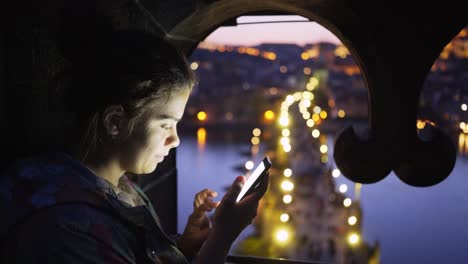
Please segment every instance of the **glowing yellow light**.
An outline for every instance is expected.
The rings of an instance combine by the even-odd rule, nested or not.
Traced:
[[[309,55],[305,52],[304,51],[301,55],[301,57],[304,61],[305,60],[309,59]]]
[[[324,154],[327,153],[328,149],[329,148],[325,145],[321,145],[320,148],[320,152]]]
[[[309,106],[310,108],[311,102],[310,100],[303,99],[298,105],[299,109],[302,114],[306,112],[310,112],[308,110]]]
[[[289,137],[282,137],[280,140],[280,144],[283,145],[288,145],[290,144],[290,140]]]
[[[286,137],[290,136],[290,130],[286,128],[285,128],[283,129],[282,130],[282,136]]]
[[[315,106],[313,110],[314,113],[317,114],[321,114],[319,113],[323,110],[318,106]]]
[[[258,145],[260,142],[260,138],[255,136],[253,138],[252,136],[251,143],[254,145]]]
[[[288,95],[285,100],[286,102],[286,103],[290,104],[294,103],[295,100],[293,95]]]
[[[198,128],[197,133],[197,141],[199,150],[204,150],[204,148],[206,144],[206,138],[207,132],[205,128],[201,127],[202,128]]]
[[[289,215],[285,213],[284,213],[280,215],[280,220],[281,222],[285,222],[289,221]]]
[[[345,58],[349,55],[349,53],[348,49],[344,46],[338,46],[335,50],[334,54],[336,54],[334,55],[340,57],[344,59]]]
[[[248,170],[254,169],[253,168],[254,166],[254,162],[249,160],[249,162],[248,160],[245,164],[245,168]]]
[[[320,116],[322,119],[326,119],[328,115],[326,111],[322,111],[320,112]]]
[[[275,114],[272,110],[268,110],[264,112],[264,117],[266,120],[270,120],[269,121],[274,119],[275,115]]]
[[[345,111],[344,110],[340,110],[338,111],[338,115],[340,118],[344,118],[345,116]]]
[[[260,55],[260,51],[258,49],[252,48],[248,47],[250,48],[247,48],[247,54],[251,55],[252,56],[258,56]]]
[[[289,152],[290,152],[292,148],[291,149],[291,145],[283,145],[283,150],[288,153]]]
[[[280,72],[283,73],[287,73],[288,70],[286,66],[285,67],[284,65],[280,67]]]
[[[292,196],[288,194],[286,195],[284,195],[283,198],[283,202],[286,204],[288,204],[292,202]]]
[[[281,116],[279,121],[280,125],[284,126],[288,126],[289,124],[289,117],[287,115],[283,115]]]
[[[294,185],[291,181],[287,180],[284,180],[281,184],[281,188],[285,191],[292,191],[294,189]]]
[[[277,231],[275,237],[278,242],[283,243],[284,243],[288,241],[289,235],[288,231],[287,231],[283,229]]]
[[[308,127],[312,127],[316,124],[315,123],[312,119],[309,119],[309,121],[308,119],[306,123]]]
[[[196,62],[192,62],[190,65],[191,69],[193,70],[197,70],[199,66],[200,65]]]
[[[320,116],[318,114],[314,114],[312,115],[312,119],[314,122],[318,122],[320,120]]]
[[[272,95],[274,95],[278,94],[278,88],[274,87],[272,87],[269,89],[269,93]]]
[[[344,199],[343,204],[346,208],[347,207],[351,206],[352,202],[353,201],[349,198],[345,198],[347,199]]]
[[[304,100],[308,100],[308,101],[312,100],[314,96],[313,95],[311,92],[306,91],[302,93],[302,96]],[[306,107],[308,107],[311,105],[306,105]]]
[[[424,121],[418,120],[417,119],[417,124],[416,125],[418,129],[423,129],[425,127],[426,123]]]
[[[302,93],[300,92],[295,92],[293,95],[294,101],[298,101],[298,100],[302,99]]]
[[[460,129],[464,130],[466,126],[467,125],[463,122],[461,122],[460,125]]]
[[[304,114],[303,112],[303,118],[304,120],[308,120],[310,117],[310,113],[309,112],[305,112]]]
[[[261,129],[257,128],[254,128],[252,132],[254,136],[259,137],[261,134]]]
[[[318,47],[314,47],[314,48],[307,50],[307,54],[308,52],[309,57],[314,58],[318,58],[319,54],[320,56],[320,51]]]
[[[306,66],[303,70],[304,74],[306,75],[310,75],[312,71],[311,72],[311,68],[307,67]]]
[[[203,121],[205,121],[207,119],[207,115],[206,112],[202,111],[198,112],[197,116],[198,120]]]
[[[345,193],[348,189],[347,185],[346,184],[342,184],[339,186],[339,190],[341,193]]]
[[[350,216],[348,219],[348,224],[352,226],[354,226],[357,222],[357,217],[355,216]]]
[[[307,83],[306,85],[306,89],[309,91],[312,91],[316,88],[315,87],[312,83]]]
[[[359,235],[355,233],[353,233],[348,236],[348,243],[351,245],[355,245],[359,243],[360,239]]]
[[[320,131],[318,129],[314,129],[312,132],[312,136],[315,138],[318,138],[320,135]]]
[[[276,54],[272,52],[264,52],[262,53],[262,57],[263,57],[269,60],[275,60],[276,58]]]
[[[322,155],[321,158],[321,162],[323,163],[327,163],[328,161],[328,157],[326,155]]]
[[[333,177],[335,178],[339,177],[341,173],[339,169],[333,169],[332,174]]]
[[[468,109],[468,108],[467,104],[462,104],[461,107],[462,112],[463,111],[467,111]]]
[[[309,80],[309,81],[314,87],[318,85],[319,84],[319,80],[315,77],[311,77]]]
[[[292,170],[290,168],[286,168],[283,173],[285,177],[291,177],[292,174]]]
[[[459,134],[459,150],[460,154],[464,154],[464,155],[468,154],[468,136],[466,132]]]

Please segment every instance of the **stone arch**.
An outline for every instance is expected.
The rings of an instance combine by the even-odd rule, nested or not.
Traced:
[[[414,21],[415,10],[402,9],[398,2],[371,12],[364,12],[365,7],[377,7],[370,3],[353,3],[346,1],[338,1],[324,3],[320,1],[273,1],[222,0],[201,4],[167,31],[166,37],[188,54],[203,39],[212,31],[227,21],[244,14],[263,12],[275,12],[295,14],[303,16],[318,22],[337,36],[348,48],[360,68],[369,93],[369,126],[361,129],[350,127],[341,132],[335,145],[335,161],[345,176],[356,182],[369,183],[377,182],[384,178],[393,170],[401,170],[402,165],[414,168],[405,170],[410,174],[416,174],[414,160],[430,162],[434,159],[421,153],[450,153],[451,146],[443,147],[447,142],[442,132],[437,130],[437,144],[429,146],[421,152],[421,141],[416,132],[415,126],[417,106],[417,100],[422,86],[423,72],[429,67],[442,44],[447,43],[458,20],[440,25],[431,21],[431,14],[438,12],[437,6],[428,6],[420,19]],[[391,39],[388,35],[399,34],[411,45],[424,44],[419,50],[412,52],[405,48],[405,44]],[[451,155],[441,155],[442,159],[446,160],[447,170],[441,171],[451,171],[450,166],[453,162]],[[391,23],[387,21],[392,13],[399,13],[400,18]],[[407,64],[400,61],[414,53],[414,57]],[[436,25],[441,30],[433,30]],[[408,29],[407,23],[413,23]],[[401,72],[394,67],[401,67]]]
[[[212,31],[221,26],[227,21],[234,19],[242,15],[251,14],[281,14],[285,13],[299,15],[307,18],[320,24],[326,28],[339,38],[344,45],[348,48],[353,58],[359,66],[366,86],[368,90],[368,101],[369,127],[375,126],[377,110],[374,110],[377,96],[373,95],[374,90],[373,86],[376,82],[370,77],[378,75],[369,75],[369,71],[376,68],[377,61],[375,42],[366,27],[353,11],[344,4],[340,3],[325,5],[317,1],[294,1],[286,3],[283,1],[258,1],[234,0],[232,1],[217,1],[208,6],[200,8],[174,26],[171,30],[167,32],[166,37],[178,46],[187,54],[191,53],[198,43],[207,37]],[[390,166],[382,163],[384,163],[383,159],[378,161],[375,169],[368,173],[373,175],[378,169],[380,177],[386,176],[390,171]],[[366,152],[371,154],[365,157],[372,157],[375,150],[367,148]],[[363,50],[367,52],[360,52]],[[362,169],[358,171],[361,173]]]

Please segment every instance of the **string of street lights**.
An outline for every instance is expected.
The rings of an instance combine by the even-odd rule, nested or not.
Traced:
[[[286,96],[281,105],[280,113],[278,118],[278,122],[281,129],[281,137],[279,141],[283,151],[287,154],[292,151],[290,136],[291,132],[289,126],[290,124],[289,109],[293,104],[298,103],[298,108],[308,128],[312,129],[311,136],[316,139],[319,139],[321,132],[316,126],[328,117],[328,113],[317,105],[312,108],[312,103],[315,97],[313,92],[319,85],[319,80],[315,77],[311,77],[306,85],[306,91],[293,93]],[[293,199],[292,192],[294,188],[294,183],[291,178],[294,172],[289,168],[285,168],[283,172],[284,179],[280,186],[284,193],[282,200],[285,205],[289,205]],[[274,235],[275,240],[281,244],[284,244],[291,238],[287,228],[279,228]],[[258,151],[258,146],[260,142],[261,129],[255,128],[251,139],[252,147],[252,153],[255,155]],[[328,163],[328,147],[326,142],[321,142],[319,149],[321,156],[321,162],[324,164]],[[360,235],[356,232],[350,232],[347,237],[348,243],[352,246],[357,245],[360,241]],[[279,213],[279,219],[281,223],[285,224],[290,221],[290,215],[286,212]],[[359,221],[356,215],[350,215],[347,220],[348,226],[354,226]],[[343,207],[349,208],[353,202],[351,198],[348,197],[343,200]],[[266,119],[272,119],[275,115],[272,110],[267,110],[264,115]],[[340,193],[346,193],[349,187],[345,184],[341,184],[338,189]],[[254,166],[254,162],[250,160],[245,163],[246,170],[251,170]],[[336,167],[332,172],[333,178],[337,178],[342,174]],[[339,110],[337,114],[342,119],[345,115],[344,110]],[[310,108],[313,112],[308,112]]]

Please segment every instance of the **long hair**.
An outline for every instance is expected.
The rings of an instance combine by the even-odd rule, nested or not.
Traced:
[[[80,161],[84,161],[90,153],[97,152],[106,136],[101,120],[106,108],[112,105],[121,105],[129,119],[127,133],[124,137],[131,136],[134,126],[144,119],[146,113],[164,104],[173,93],[191,89],[196,81],[185,57],[173,46],[164,39],[148,33],[133,30],[131,31],[115,31],[98,40],[94,48],[81,57],[74,57],[72,64],[72,82],[70,95],[68,99],[75,116],[75,135],[73,151]]]

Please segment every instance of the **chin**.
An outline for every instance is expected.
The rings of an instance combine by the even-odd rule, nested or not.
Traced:
[[[151,166],[147,166],[144,170],[145,170],[144,174],[148,174],[154,172],[156,170],[158,163],[155,164]]]
[[[157,167],[157,164],[153,164],[155,165],[142,166],[139,168],[132,171],[132,173],[137,174],[148,174],[154,172]]]

